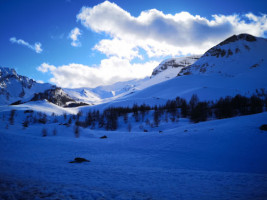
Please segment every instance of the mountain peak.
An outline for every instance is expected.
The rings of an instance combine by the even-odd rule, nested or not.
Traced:
[[[16,73],[15,69],[5,67],[1,67],[0,65],[0,78],[4,77],[8,75],[13,75],[17,76],[17,71]]]
[[[11,104],[15,105],[31,101],[44,100],[46,99],[50,102],[60,106],[69,106],[69,104],[73,104],[70,106],[79,106],[85,104],[80,104],[76,102],[67,95],[62,89],[50,84],[41,84],[36,82],[32,79],[29,79],[28,77],[20,75],[13,69],[4,67],[0,67],[0,105]]]
[[[220,43],[218,44],[221,46],[231,43],[235,42],[239,40],[244,40],[249,42],[253,42],[257,40],[256,37],[249,34],[243,33],[244,34],[234,35],[228,38]]]
[[[226,39],[217,45],[208,50],[203,56],[216,56],[217,58],[220,57],[229,57],[235,54],[240,53],[240,51],[248,51],[253,47],[255,43],[261,43],[262,41],[262,39],[266,42],[266,40],[262,38],[257,38],[257,37],[248,34],[242,33],[244,34],[234,35]]]
[[[266,57],[267,45],[267,40],[264,38],[257,37],[247,34],[241,34],[237,35],[234,35],[228,38],[217,45],[208,50],[199,60],[192,65],[182,69],[178,75],[180,76],[184,75],[197,74],[219,74],[225,76],[232,77],[238,74],[243,73],[246,71],[249,73],[256,68],[265,68],[267,59]]]

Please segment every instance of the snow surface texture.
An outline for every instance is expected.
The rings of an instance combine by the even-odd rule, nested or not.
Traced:
[[[7,115],[8,117],[10,111],[13,110],[24,111],[28,110],[32,110],[37,112],[41,112],[50,115],[54,114],[53,113],[57,115],[63,115],[64,113],[69,114],[77,114],[79,110],[78,108],[63,108],[47,101],[45,100],[43,101],[38,101],[28,102],[23,104],[11,106],[0,106],[0,112],[4,112],[8,113]]]
[[[130,133],[122,131],[110,132],[86,129],[82,129],[80,138],[74,138],[72,129],[64,126],[56,127],[58,132],[57,136],[52,136],[53,125],[48,126],[48,137],[41,137],[40,130],[43,126],[38,125],[23,129],[18,125],[10,126],[7,130],[1,123],[0,128],[0,199],[164,199],[177,199],[188,200],[195,199],[206,200],[223,199],[262,200],[267,198],[267,145],[267,133],[258,129],[261,124],[266,123],[267,113],[193,124],[186,122],[174,123],[161,133],[155,131],[146,133],[134,131]],[[74,164],[68,163],[76,157],[84,157],[92,162]],[[98,139],[105,134],[108,139]]]

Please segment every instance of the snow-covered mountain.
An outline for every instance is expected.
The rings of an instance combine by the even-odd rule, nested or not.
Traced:
[[[168,78],[164,74],[174,69],[170,64],[166,69],[159,67],[159,72],[150,78],[118,83],[108,86],[103,86],[96,88],[64,89],[48,84],[40,84],[26,77],[20,76],[13,70],[4,68],[0,70],[1,101],[10,103],[14,100],[28,101],[23,104],[10,106],[6,105],[0,106],[0,199],[182,199],[261,199],[267,199],[267,161],[266,106],[264,96],[258,93],[257,97],[251,98],[256,89],[265,89],[266,96],[267,82],[266,76],[267,70],[267,40],[246,35],[238,35],[226,40],[205,53],[199,60],[184,68],[177,77],[177,71]],[[102,112],[106,107],[138,104],[159,105],[178,96],[190,99],[192,94],[197,94],[201,100],[212,100],[239,93],[249,97],[238,97],[240,101],[222,101],[218,104],[201,102],[195,105],[183,103],[178,106],[178,101],[169,102],[169,106],[161,107],[136,106],[132,108],[110,108]],[[71,99],[66,92],[77,98],[91,99],[102,104],[90,106],[71,108],[61,107],[55,104],[65,105],[70,103]],[[193,122],[192,117],[197,114],[206,115],[206,119]],[[216,115],[223,109],[234,111],[224,117]],[[245,99],[246,105],[232,107],[233,103],[237,104]],[[191,111],[183,115],[182,109]],[[256,107],[256,111],[251,109]]]
[[[267,40],[246,34],[240,34],[231,37],[220,43],[209,50],[201,57],[195,56],[168,59],[159,64],[153,71],[151,76],[144,79],[125,81],[127,82],[119,82],[112,85],[104,86],[100,86],[96,88],[61,89],[49,84],[40,84],[26,77],[18,75],[14,70],[6,68],[0,68],[1,72],[0,87],[1,87],[0,100],[0,104],[10,104],[19,101],[26,102],[32,100],[39,100],[46,99],[51,102],[64,107],[74,101],[85,102],[91,105],[106,104],[102,106],[117,105],[131,105],[135,103],[161,104],[170,99],[180,96],[187,99],[191,98],[192,94],[197,94],[201,99],[214,100],[227,95],[234,95],[238,93],[245,95],[251,93],[260,88],[267,89],[267,82],[266,78],[267,68]]]
[[[140,81],[141,82],[148,79],[149,78],[144,78],[146,79],[141,79],[137,80],[137,79],[132,80],[123,82],[118,82],[114,84],[110,85],[103,86],[99,86],[95,88],[78,88],[74,89],[64,88],[64,91],[72,98],[78,101],[87,102],[85,103],[94,104],[99,104],[101,103],[110,101],[134,90],[135,90],[136,85],[138,85]]]
[[[195,55],[193,56],[181,57],[177,58],[173,58],[167,59],[160,63],[153,71],[151,77],[152,78],[157,75],[161,74],[162,75],[163,73],[166,79],[171,78],[172,78],[179,73],[182,68],[183,70],[183,68],[193,64],[194,63],[202,56],[198,55]]]
[[[136,79],[128,81],[122,82],[118,82],[111,85],[101,86],[94,88],[83,88],[71,89],[65,88],[64,91],[69,94],[69,96],[78,101],[82,101],[91,104],[96,104],[105,103],[135,92],[165,81],[176,77],[180,70],[187,66],[191,65],[197,61],[201,56],[195,55],[196,56],[191,56],[167,59],[161,62],[153,71],[150,77],[147,77],[143,79]]]
[[[256,37],[246,34],[241,34],[232,36],[209,50],[193,64],[186,67],[181,70],[177,77],[150,86],[118,99],[103,106],[108,107],[108,106],[129,105],[146,103],[149,104],[163,104],[169,99],[173,99],[179,96],[188,99],[190,99],[193,94],[197,94],[201,100],[215,100],[225,96],[233,96],[237,94],[248,95],[255,93],[256,89],[263,89],[267,90],[267,81],[266,77],[267,71],[267,39]]]
[[[38,83],[32,79],[30,79],[27,77],[19,75],[14,69],[0,67],[0,105],[13,104],[18,104],[28,102],[30,101],[45,100],[45,99],[50,102],[60,106],[65,106],[71,103],[77,103],[73,99],[68,96],[62,89],[53,85],[47,83],[43,84],[42,83]]]
[[[215,46],[209,50],[195,63],[189,67],[185,68],[180,71],[179,76],[193,74],[220,74],[223,76],[235,76],[241,73],[252,73],[254,68],[260,68],[266,65],[266,56],[267,40],[263,38],[258,38],[248,34],[241,34],[239,35],[234,35]]]

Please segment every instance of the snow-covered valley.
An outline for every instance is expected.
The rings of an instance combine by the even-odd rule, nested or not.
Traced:
[[[30,199],[204,199],[265,199],[267,195],[266,191],[267,185],[267,160],[266,153],[267,133],[258,128],[266,122],[267,112],[259,114],[193,124],[185,121],[178,123],[169,124],[169,128],[160,133],[156,130],[151,132],[132,131],[131,133],[120,130],[113,132],[86,129],[82,130],[79,138],[73,137],[73,128],[58,127],[58,135],[52,136],[53,127],[49,126],[49,133],[47,137],[41,137],[40,126],[36,125],[23,130],[21,126],[10,126],[9,130],[2,131],[6,128],[1,123],[0,146],[1,161],[0,170],[0,199],[15,199],[19,198]],[[83,157],[89,159],[90,163],[68,163],[76,157]],[[99,139],[102,135],[107,135],[107,139]]]
[[[178,199],[185,200],[198,199],[202,200],[227,199],[245,200],[250,199],[267,199],[267,132],[259,127],[267,123],[267,67],[267,40],[246,34],[241,34],[227,39],[209,50],[202,56],[195,56],[167,59],[157,66],[150,77],[91,88],[61,88],[48,84],[40,84],[7,68],[0,68],[0,199],[134,199]],[[71,163],[76,158],[85,158],[91,162]]]

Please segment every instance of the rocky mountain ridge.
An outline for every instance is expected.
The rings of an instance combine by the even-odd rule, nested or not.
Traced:
[[[60,88],[56,86],[47,83],[43,84],[44,83],[39,83],[25,76],[20,75],[13,69],[8,68],[4,67],[0,67],[0,104],[4,105],[9,104],[15,105],[25,103],[31,101],[46,100],[57,105],[62,107],[67,106],[72,103],[78,103],[74,100],[66,93]]]

